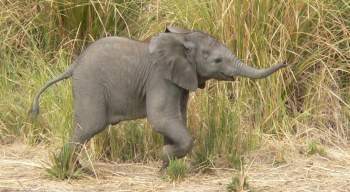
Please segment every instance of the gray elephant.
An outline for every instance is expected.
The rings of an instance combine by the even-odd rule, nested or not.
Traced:
[[[72,77],[74,104],[74,132],[71,139],[73,143],[83,144],[95,135],[103,130],[110,124],[114,125],[122,121],[147,117],[154,130],[164,136],[163,159],[163,168],[167,168],[170,158],[182,158],[190,151],[193,145],[193,140],[186,125],[186,115],[188,96],[190,91],[205,87],[205,82],[210,79],[225,80],[233,80],[236,75],[256,79],[263,78],[286,66],[286,64],[278,64],[266,69],[255,69],[244,64],[222,44],[207,34],[197,31],[191,31],[175,27],[167,27],[164,33],[160,34],[147,43],[119,37],[109,37],[103,38],[91,44],[76,60],[67,71],[47,83],[36,95],[33,103],[32,112],[33,118],[39,113],[39,99],[41,94],[51,85],[61,80]]]

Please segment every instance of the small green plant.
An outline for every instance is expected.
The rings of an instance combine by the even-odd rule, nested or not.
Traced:
[[[243,164],[243,158],[241,158],[240,161],[240,172],[234,174],[229,184],[227,185],[226,190],[229,192],[242,192],[247,191],[248,187],[248,184],[246,175]]]
[[[326,152],[325,148],[318,143],[319,142],[312,140],[314,141],[312,141],[308,143],[308,147],[307,154],[310,155],[318,154],[322,156],[326,156],[327,153]]]
[[[185,161],[183,160],[175,159],[171,159],[168,167],[166,173],[168,177],[171,181],[178,181],[184,179],[189,170],[189,169]]]
[[[50,167],[46,169],[47,173],[51,176],[62,180],[67,179],[72,179],[77,178],[82,175],[81,174],[81,169],[78,165],[77,153],[75,147],[71,146],[73,145],[65,144],[67,145],[64,145],[60,152],[58,154],[52,153],[50,156]]]
[[[243,178],[243,182],[242,184],[241,177],[238,175],[234,175],[236,176],[233,176],[231,181],[227,186],[227,191],[230,192],[243,192],[245,188],[249,187],[248,186],[247,182],[245,178]]]

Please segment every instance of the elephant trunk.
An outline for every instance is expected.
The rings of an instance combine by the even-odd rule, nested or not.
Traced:
[[[263,69],[257,69],[249,66],[243,63],[238,59],[235,59],[236,72],[236,75],[250,78],[255,79],[259,79],[264,78],[270,75],[278,70],[287,66],[287,64],[283,63],[277,64],[269,68]]]

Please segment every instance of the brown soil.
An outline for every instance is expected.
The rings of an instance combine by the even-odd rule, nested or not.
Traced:
[[[209,191],[225,191],[227,185],[230,181],[233,174],[238,172],[231,169],[215,169],[210,173],[193,173],[189,175],[182,182],[172,183],[161,178],[158,172],[159,163],[139,164],[123,164],[99,162],[93,163],[97,176],[85,176],[79,180],[62,181],[49,178],[44,169],[48,154],[47,146],[37,146],[33,147],[22,144],[17,143],[13,144],[0,146],[0,192],[15,191],[55,191],[59,192],[72,191],[121,191],[125,192],[144,191]],[[296,155],[292,160],[283,162],[278,165],[271,160],[271,156],[263,153],[252,154],[248,158],[245,171],[247,175],[249,188],[247,191],[261,192],[259,191],[278,192],[319,191],[330,192],[350,192],[350,150],[327,149],[327,157],[322,157],[318,155],[306,156],[308,155]]]

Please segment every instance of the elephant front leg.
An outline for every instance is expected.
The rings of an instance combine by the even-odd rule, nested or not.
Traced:
[[[164,130],[160,133],[162,133],[166,139],[163,148],[162,161],[163,159],[162,169],[166,169],[169,165],[171,159],[184,157],[186,154],[190,152],[193,146],[193,140],[186,128],[182,128],[174,129],[168,128],[171,130]]]
[[[188,96],[188,92],[180,88],[174,84],[166,80],[161,79],[154,82],[155,85],[150,87],[147,93],[146,99],[147,117],[154,130],[164,136],[164,144],[162,157],[163,163],[163,169],[167,167],[169,164],[170,159],[177,158],[181,158],[185,156],[192,148],[193,144],[193,140],[188,129],[186,125],[186,108]]]
[[[178,120],[167,120],[163,122],[164,123],[160,122],[152,123],[154,128],[156,131],[164,136],[164,143],[162,157],[163,162],[161,170],[162,169],[163,170],[167,168],[171,159],[184,157],[187,153],[191,151],[193,144],[193,140],[188,130],[182,121]]]
[[[181,96],[180,105],[182,121],[186,126],[187,122],[187,110],[188,96],[189,94],[187,90],[186,93]],[[164,152],[170,148],[173,148],[173,144],[174,146],[175,144],[169,137],[165,136],[163,136],[164,140],[164,148],[163,152],[164,154],[167,152]],[[169,158],[163,158],[163,162],[162,167],[161,169],[163,170],[169,166]]]

